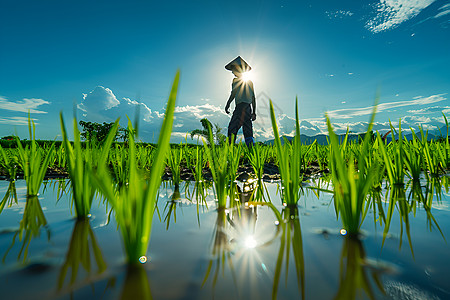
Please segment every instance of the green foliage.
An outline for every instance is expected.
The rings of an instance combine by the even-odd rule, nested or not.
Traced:
[[[80,135],[84,140],[88,141],[103,142],[115,124],[114,122],[109,122],[111,123],[104,122],[101,124],[96,122],[84,121],[80,120],[79,124],[82,128]],[[117,138],[115,134],[114,139],[115,141]]]

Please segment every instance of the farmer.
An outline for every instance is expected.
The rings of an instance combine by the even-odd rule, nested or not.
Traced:
[[[256,121],[256,102],[253,84],[253,82],[244,78],[243,73],[250,71],[251,67],[239,56],[224,67],[236,76],[233,80],[231,93],[225,107],[225,111],[228,115],[231,102],[235,99],[235,108],[228,127],[228,138],[230,143],[234,143],[235,141],[238,130],[242,127],[246,145],[249,146],[254,144],[252,121]]]

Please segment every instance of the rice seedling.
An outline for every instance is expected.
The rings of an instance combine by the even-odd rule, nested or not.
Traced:
[[[3,198],[0,203],[0,215],[3,210],[5,206],[10,207],[15,203],[17,204],[18,200],[15,186],[15,182],[17,169],[18,160],[17,156],[13,155],[8,155],[7,151],[0,146],[0,152],[2,160],[1,161],[1,166],[7,171],[10,183],[4,197]]]
[[[76,222],[72,234],[67,254],[64,262],[61,268],[58,278],[58,288],[60,291],[63,287],[69,268],[71,269],[71,275],[68,288],[72,287],[75,283],[80,265],[86,272],[89,277],[92,270],[91,256],[93,256],[97,269],[97,274],[103,273],[107,267],[102,255],[101,250],[96,240],[95,236],[88,219],[76,220]]]
[[[420,176],[421,175],[424,162],[422,153],[421,144],[416,135],[413,129],[411,127],[411,132],[413,136],[411,143],[406,143],[407,148],[404,152],[405,156],[405,164],[408,171],[408,175],[414,182],[419,182]]]
[[[171,170],[172,177],[172,181],[175,186],[175,188],[179,187],[181,180],[181,164],[183,157],[183,149],[184,148],[181,147],[177,148],[173,148],[168,151],[167,162],[168,165]]]
[[[395,130],[390,121],[389,122],[391,127],[392,139],[391,144],[390,142],[392,152],[388,152],[387,148],[383,142],[379,133],[378,132],[377,138],[380,146],[379,149],[380,149],[384,159],[385,166],[388,176],[389,181],[391,185],[400,186],[404,186],[405,168],[405,152],[403,144],[404,144],[401,127],[401,120],[399,120],[398,142],[395,139]]]
[[[204,141],[205,146],[205,152],[207,156],[213,179],[216,196],[219,209],[226,207],[227,202],[228,188],[230,180],[230,174],[231,174],[229,162],[228,160],[229,156],[230,148],[234,147],[234,145],[229,145],[228,141],[220,147],[216,146],[213,142],[206,146],[206,141]],[[209,127],[210,135],[212,135],[211,129]]]
[[[450,151],[449,130],[449,124],[447,119],[444,113],[442,113],[443,116],[445,121],[446,127],[446,137],[444,142],[443,143],[439,143],[438,151],[440,159],[440,164],[443,170],[448,170],[450,167]]]
[[[54,142],[52,145],[46,155],[45,155],[43,150],[37,145],[35,138],[35,125],[29,114],[28,119],[28,126],[31,143],[24,148],[19,138],[16,138],[18,149],[18,162],[24,173],[24,175],[27,185],[27,194],[30,196],[34,196],[38,195],[39,190],[46,174],[47,169],[54,147]]]
[[[100,150],[94,142],[88,141],[84,153],[82,149],[79,129],[78,131],[77,121],[74,117],[73,123],[74,131],[74,146],[70,144],[68,137],[62,113],[60,113],[60,119],[63,139],[63,143],[65,150],[69,177],[71,181],[72,195],[72,202],[75,207],[76,217],[79,219],[87,217],[90,211],[91,206],[96,190],[95,186],[92,181],[91,173],[95,171],[99,166],[103,166],[107,161],[109,151],[119,125],[119,121],[117,119],[105,140]]]
[[[203,155],[204,149],[197,146],[196,148],[195,155],[194,170],[193,174],[195,182],[194,189],[195,197],[196,195],[197,209],[198,210],[199,199],[202,203],[206,203],[206,197],[205,190],[206,192],[205,184],[203,176],[203,169],[205,165],[205,164]]]
[[[255,199],[265,199],[264,191],[268,194],[267,189],[262,179],[264,174],[264,165],[268,158],[268,148],[260,145],[257,143],[252,147],[246,149],[246,155],[252,167],[257,179],[257,187],[255,195]]]
[[[66,168],[67,165],[66,160],[65,148],[62,146],[60,146],[56,152],[56,164],[58,168]]]
[[[142,176],[143,170],[138,168],[136,164],[136,147],[133,134],[129,134],[129,176],[128,183],[116,190],[106,164],[100,165],[97,174],[92,177],[96,185],[112,206],[114,210],[114,214],[121,233],[128,263],[132,265],[147,262],[146,254],[150,238],[152,226],[152,222],[157,200],[157,194],[161,181],[161,174],[165,164],[165,159],[169,148],[170,134],[171,136],[177,90],[179,79],[179,72],[177,72],[169,97],[163,123],[161,128],[156,151],[152,165],[150,177],[147,182]],[[130,120],[128,123],[129,132],[133,132]]]
[[[371,137],[370,133],[372,128],[376,110],[376,106],[374,106],[368,129],[365,135],[360,154],[357,160],[357,170],[355,170],[354,161],[353,157],[351,156],[347,167],[343,154],[344,149],[339,147],[338,139],[332,128],[329,118],[326,115],[328,129],[330,140],[330,167],[332,175],[331,179],[333,184],[334,196],[334,200],[336,215],[341,217],[344,229],[351,235],[357,235],[360,227],[367,213],[367,209],[366,200],[373,183],[377,168],[376,164],[368,166],[366,158]],[[345,148],[348,131],[343,143]]]
[[[128,165],[129,160],[127,156],[127,150],[123,145],[115,144],[113,150],[110,155],[110,164],[114,174],[114,178],[118,188],[122,187],[123,185],[127,184],[129,175],[129,163]]]
[[[2,160],[0,161],[0,165],[5,169],[8,175],[10,181],[15,181],[16,177],[17,170],[18,164],[18,157],[15,155],[11,155],[11,153],[7,154],[9,152],[0,146],[0,152]]]
[[[425,160],[426,166],[428,171],[432,177],[436,177],[439,176],[439,170],[440,172],[439,163],[439,154],[430,147],[430,143],[428,141],[428,131],[424,134],[422,127],[419,127],[421,133],[422,149]]]
[[[300,131],[298,109],[298,99],[296,98],[295,112],[296,114],[296,121],[295,134],[292,147],[286,143],[282,146],[278,131],[272,102],[270,100],[270,113],[273,131],[275,138],[275,144],[279,163],[278,165],[280,172],[282,188],[282,201],[287,205],[296,206],[300,197],[301,185],[303,177],[301,173],[301,164],[302,150],[300,138]]]
[[[227,174],[229,184],[227,188],[229,199],[235,199],[238,191],[237,187],[237,168],[238,170],[241,155],[242,145],[241,143],[237,144],[237,145],[232,143],[228,149],[228,176]],[[230,201],[230,207],[236,206],[240,203],[236,201]]]

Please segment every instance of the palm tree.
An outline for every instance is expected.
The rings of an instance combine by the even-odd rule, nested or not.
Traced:
[[[216,123],[213,128],[213,126],[211,122],[206,118],[200,119],[203,129],[197,129],[193,130],[190,134],[192,139],[197,135],[203,138],[209,145],[213,142],[220,144],[226,141],[226,137],[222,132],[222,128]],[[213,133],[212,137],[209,137],[209,128],[211,128],[212,133]]]

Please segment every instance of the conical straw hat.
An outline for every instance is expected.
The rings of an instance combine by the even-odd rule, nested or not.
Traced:
[[[251,68],[248,64],[248,63],[243,60],[240,56],[239,56],[225,66],[225,69],[232,71],[234,70],[240,73],[247,72],[251,70]]]

